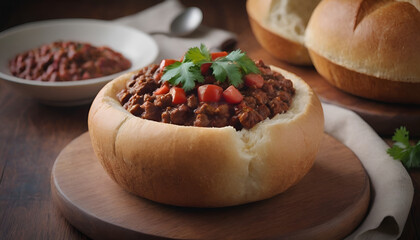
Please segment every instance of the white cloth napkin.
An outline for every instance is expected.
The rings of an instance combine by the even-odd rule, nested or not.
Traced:
[[[369,175],[372,186],[371,191],[372,204],[367,216],[361,224],[347,239],[379,239],[383,240],[390,239],[396,239],[400,236],[406,221],[414,194],[411,179],[401,163],[392,159],[386,154],[387,145],[374,131],[369,125],[353,112],[333,105],[323,104],[325,116],[325,132],[331,135],[347,146],[355,153],[362,163]],[[211,49],[221,49],[223,45],[236,39],[234,34],[223,30],[210,28],[203,26],[191,36],[181,38],[171,37],[164,35],[152,35],[159,45],[160,53],[157,59],[173,58],[177,59],[181,57],[187,49],[193,46],[199,46],[201,42],[205,44]],[[177,0],[168,0],[136,14],[118,19],[116,21],[136,28],[146,33],[155,32],[169,32],[170,21],[184,8]]]
[[[388,145],[375,133],[373,129],[356,114],[354,112],[332,105],[323,103],[325,119],[325,132],[331,135],[351,149],[361,161],[370,178],[372,188],[371,191],[371,199],[372,203],[367,216],[358,228],[349,236],[345,239],[358,239],[356,240],[373,239],[383,240],[392,239],[396,239],[401,235],[410,210],[414,192],[411,179],[401,163],[392,159],[386,152]]]
[[[152,36],[156,41],[159,47],[159,54],[156,60],[167,59],[179,59],[184,55],[185,51],[192,47],[198,46],[202,43],[206,45],[211,51],[218,51],[228,47],[236,42],[236,35],[227,31],[219,29],[211,28],[202,25],[193,33],[186,37],[173,37],[161,34],[153,34]],[[116,22],[136,28],[146,33],[169,32],[171,22],[184,8],[184,6],[176,0],[167,0],[163,2],[136,14],[120,18],[115,20]]]

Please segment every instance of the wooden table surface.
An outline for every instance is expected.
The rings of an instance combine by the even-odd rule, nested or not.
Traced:
[[[87,131],[87,116],[89,109],[89,105],[68,108],[46,106],[38,103],[0,81],[0,239],[88,239],[83,234],[69,224],[52,203],[50,184],[50,175],[53,164],[60,151],[72,140],[81,134]],[[62,1],[46,0],[38,1],[21,0],[17,1],[0,1],[0,31],[27,22],[57,18],[92,18],[109,20],[136,13],[159,2],[150,0],[122,0],[118,1],[106,0],[74,1],[66,0]],[[225,29],[236,33],[238,38],[238,47],[249,53],[251,57],[264,59],[265,63],[284,66],[282,62],[276,60],[260,47],[252,33],[249,25],[245,8],[245,0],[229,1],[222,0],[204,1],[181,0],[187,6],[199,6],[204,12],[203,23],[208,26]],[[415,189],[415,194],[411,211],[403,232],[401,239],[420,239],[420,170],[409,170]]]

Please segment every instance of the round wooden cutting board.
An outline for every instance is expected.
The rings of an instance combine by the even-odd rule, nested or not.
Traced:
[[[357,157],[345,146],[330,136],[325,135],[314,165],[310,172],[296,185],[285,192],[267,200],[233,207],[215,208],[210,209],[177,207],[159,204],[127,193],[109,178],[96,158],[92,149],[89,135],[85,133],[71,142],[58,156],[54,165],[51,178],[52,194],[54,202],[69,222],[89,237],[96,239],[233,239],[340,239],[352,232],[364,218],[369,205],[370,195],[369,178]]]

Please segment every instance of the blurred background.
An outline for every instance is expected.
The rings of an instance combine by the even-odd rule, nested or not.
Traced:
[[[49,0],[2,0],[0,3],[0,32],[8,28],[28,22],[58,18],[93,18],[106,20],[110,20],[136,13],[144,9],[163,1],[159,0],[141,0],[141,2],[134,0],[63,0],[59,1]],[[227,14],[231,11],[241,11],[245,12],[245,0],[227,1],[219,0],[215,0],[211,3],[221,8],[206,9],[206,15],[214,14],[219,18],[209,18],[204,15],[204,24],[209,25],[213,27],[228,28],[223,20],[223,15]],[[205,6],[206,4],[201,1],[187,0],[179,0],[186,6]],[[248,24],[245,17],[243,23]]]

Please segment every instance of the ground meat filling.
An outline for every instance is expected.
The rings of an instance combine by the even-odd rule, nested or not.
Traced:
[[[281,74],[274,72],[260,60],[255,62],[260,70],[265,83],[260,89],[247,87],[244,83],[237,87],[244,97],[243,101],[238,104],[229,104],[222,100],[216,103],[199,102],[196,89],[187,92],[187,101],[182,104],[172,104],[172,94],[155,95],[152,93],[162,85],[154,79],[160,73],[158,65],[151,65],[142,69],[127,82],[126,88],[117,94],[119,100],[125,109],[134,115],[145,119],[180,125],[206,127],[217,127],[232,126],[239,130],[244,128],[250,129],[261,121],[268,118],[272,118],[276,115],[286,112],[291,105],[295,90],[291,81],[284,78]],[[205,84],[217,84],[225,89],[229,86],[225,83],[219,83],[215,81],[213,77],[210,75],[205,77]]]

